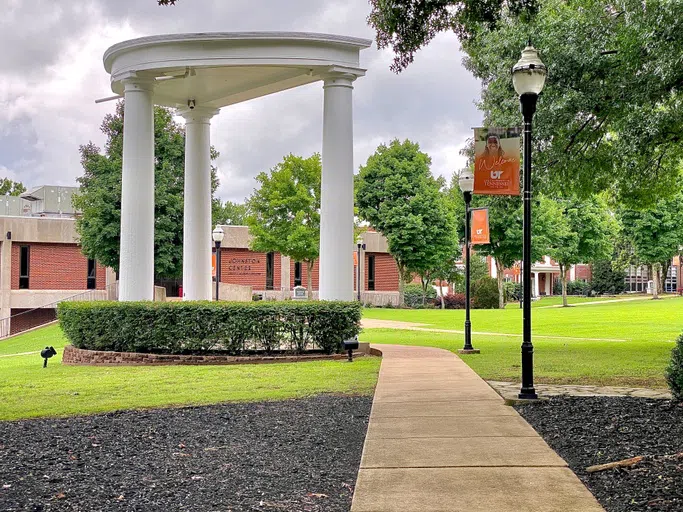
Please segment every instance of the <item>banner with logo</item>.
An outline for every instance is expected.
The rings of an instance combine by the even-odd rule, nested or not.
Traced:
[[[481,244],[490,244],[489,227],[488,208],[477,208],[471,210],[471,232],[470,239],[472,245]]]
[[[520,128],[474,128],[475,149],[474,194],[491,195],[520,195]]]

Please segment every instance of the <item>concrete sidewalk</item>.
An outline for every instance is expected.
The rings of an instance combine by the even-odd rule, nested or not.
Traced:
[[[352,505],[352,512],[386,511],[415,512],[441,511],[486,512],[596,512],[604,510],[566,464],[512,408],[504,405],[503,399],[458,357],[448,351],[425,347],[373,345],[384,353]]]

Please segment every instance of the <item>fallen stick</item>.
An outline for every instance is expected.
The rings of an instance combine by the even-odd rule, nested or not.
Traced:
[[[634,465],[643,460],[643,456],[638,456],[631,458],[622,460],[609,463],[591,466],[586,468],[586,473],[592,473],[602,471],[619,467],[629,467]]]

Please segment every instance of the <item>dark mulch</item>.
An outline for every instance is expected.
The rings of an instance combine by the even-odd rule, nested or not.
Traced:
[[[28,420],[0,423],[0,510],[5,511],[241,511],[349,511],[372,401],[371,397],[325,396],[288,401],[120,412],[76,418]]]
[[[683,512],[683,405],[676,405],[670,401],[624,397],[551,398],[543,403],[516,406],[516,408],[559,455],[565,459],[571,468],[587,486],[608,512],[659,511]],[[638,456],[645,456],[643,461],[629,469],[613,469],[590,474],[585,471],[588,466],[617,461]]]

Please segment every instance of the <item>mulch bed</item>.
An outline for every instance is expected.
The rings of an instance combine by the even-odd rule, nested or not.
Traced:
[[[0,511],[110,511],[349,511],[373,398],[322,395],[310,399],[122,412],[62,419],[43,419],[0,422]]]
[[[570,467],[591,491],[608,512],[659,511],[683,512],[683,404],[676,405],[672,401],[626,397],[554,397],[545,402],[515,407],[557,453],[566,460]],[[590,466],[617,461],[644,455],[644,460],[629,468],[611,469],[590,474],[585,469]]]

